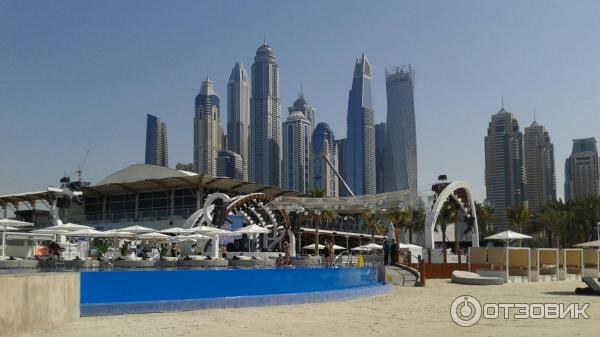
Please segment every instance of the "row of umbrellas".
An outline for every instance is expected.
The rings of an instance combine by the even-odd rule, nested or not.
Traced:
[[[65,235],[69,237],[104,238],[134,238],[137,240],[147,240],[177,242],[202,240],[225,235],[230,236],[263,234],[271,232],[270,230],[254,224],[239,229],[234,231],[230,231],[213,227],[202,226],[186,229],[175,227],[157,231],[154,229],[137,225],[124,228],[106,231],[99,231],[89,226],[70,223],[66,223],[31,231],[36,234]],[[6,234],[7,231],[14,231],[22,227],[34,226],[35,224],[12,219],[4,218],[0,220],[0,231],[2,231],[2,259],[5,260]],[[176,236],[171,236],[166,234],[173,234]]]

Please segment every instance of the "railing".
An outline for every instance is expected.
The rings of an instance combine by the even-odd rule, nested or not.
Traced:
[[[71,221],[83,222],[88,224],[111,223],[132,222],[147,221],[168,220],[180,218],[185,219],[189,218],[196,210],[195,208],[182,208],[173,210],[173,216],[171,216],[171,209],[153,210],[140,210],[136,217],[136,212],[110,212],[105,214],[104,217],[102,213],[88,214],[83,217],[71,217]]]

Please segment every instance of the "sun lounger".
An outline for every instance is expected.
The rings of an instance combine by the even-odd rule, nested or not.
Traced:
[[[177,259],[177,266],[180,267],[225,267],[229,265],[227,260],[223,259],[213,259],[209,257],[200,255],[196,256],[188,256],[184,258]]]
[[[588,286],[585,288],[576,288],[575,291],[576,294],[591,294],[600,295],[600,281],[597,279],[593,277],[588,276],[586,277],[582,277],[582,281]]]
[[[476,273],[454,270],[451,279],[453,283],[472,285],[497,285],[504,284],[504,279],[500,277],[482,276]]]

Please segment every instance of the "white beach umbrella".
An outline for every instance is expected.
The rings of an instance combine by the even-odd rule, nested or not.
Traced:
[[[209,236],[196,233],[194,234],[187,235],[181,236],[179,236],[180,238],[192,240],[200,240],[211,239],[211,237]]]
[[[351,249],[354,251],[365,251],[382,250],[383,248],[383,246],[373,243],[368,243],[370,244],[359,246]]]
[[[594,240],[596,241],[591,241],[578,244],[574,245],[574,247],[600,247],[600,240]]]
[[[0,231],[15,231],[19,230],[19,228],[8,226],[4,226],[6,227],[0,227]]]
[[[71,223],[66,223],[58,225],[52,226],[45,228],[44,229],[56,232],[57,233],[61,231],[65,231],[70,232],[85,229],[92,229],[92,227],[88,226]]]
[[[145,233],[152,232],[156,231],[154,229],[137,225],[133,225],[135,226],[131,226],[115,230],[118,232],[130,232],[136,234],[140,234]]]
[[[347,248],[337,245],[334,244],[333,246],[334,250],[344,250]],[[304,246],[303,249],[308,250],[314,250],[314,244],[309,244],[311,245]],[[321,244],[318,245],[319,249],[320,250],[325,249],[325,246]]]
[[[485,238],[485,239],[490,240],[500,240],[505,241],[507,247],[508,247],[510,240],[515,240],[530,239],[533,237],[523,234],[519,233],[509,230],[505,230],[505,231],[486,237]]]
[[[174,227],[165,229],[159,231],[159,233],[170,234],[175,234],[192,233],[191,229],[185,229],[178,227]]]
[[[71,232],[70,231],[67,235],[71,237],[101,237],[106,234],[105,233],[101,231],[96,230],[92,228],[87,228],[89,229],[83,229]]]
[[[248,226],[240,228],[230,233],[233,235],[254,234],[266,234],[271,232],[270,230],[260,226],[253,224]]]
[[[2,233],[2,260],[6,259],[5,258],[6,238],[6,228],[10,226],[13,227],[23,227],[34,226],[34,224],[29,222],[25,222],[17,220],[5,218],[1,218],[3,219],[0,219],[0,226],[3,228]]]
[[[152,233],[147,233],[139,235],[138,238],[141,240],[146,240],[165,241],[172,237],[165,234],[154,232],[150,232]]]

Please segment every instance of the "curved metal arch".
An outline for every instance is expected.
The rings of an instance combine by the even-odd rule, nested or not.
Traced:
[[[465,192],[471,213],[474,218],[474,227],[471,234],[472,247],[479,247],[479,241],[478,222],[475,207],[474,200],[471,195],[471,187],[469,183],[462,181],[457,181],[449,184],[438,196],[435,203],[431,209],[426,215],[425,240],[425,248],[434,248],[434,235],[435,225],[440,212],[444,204],[449,197],[454,197],[453,195],[456,191],[461,190]]]

